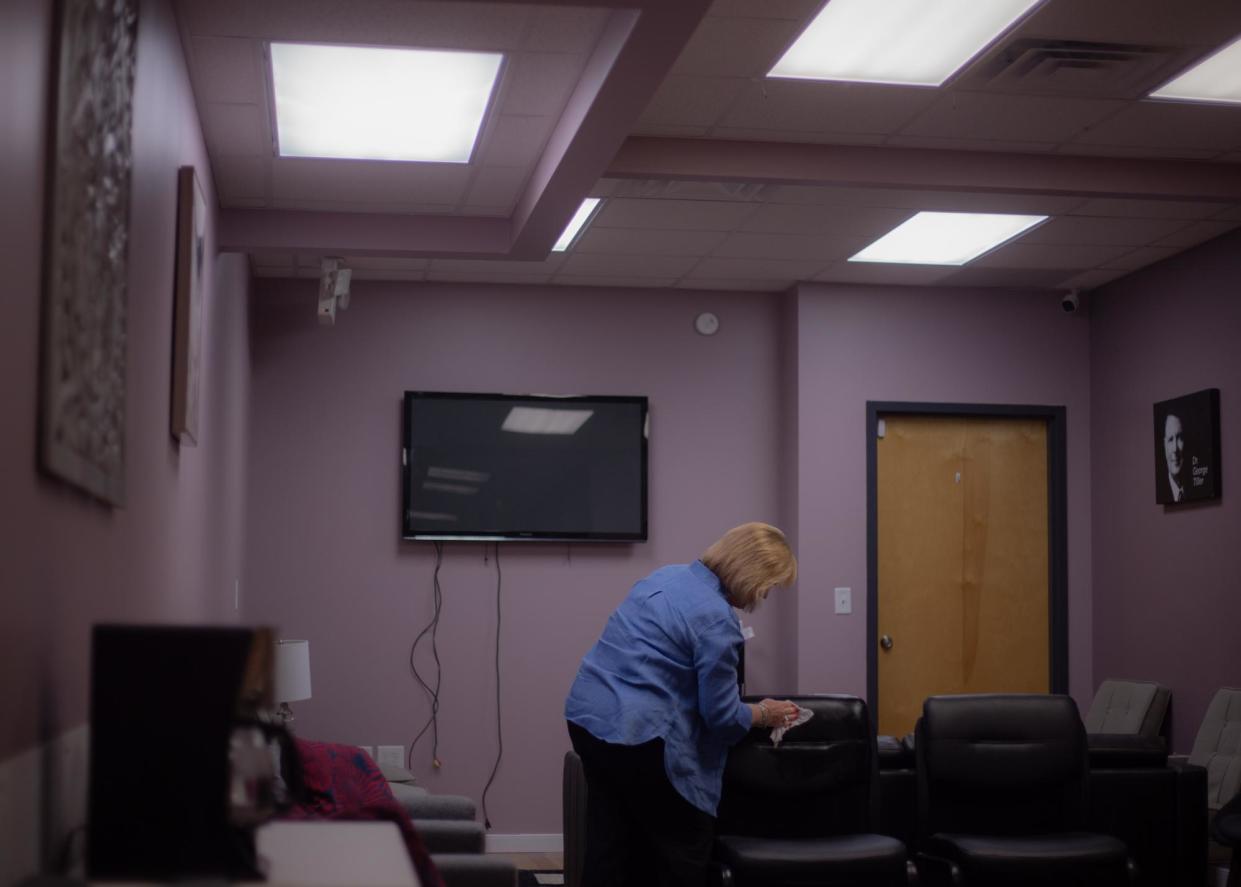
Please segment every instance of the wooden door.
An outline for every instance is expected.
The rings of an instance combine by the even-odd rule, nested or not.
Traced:
[[[912,730],[926,696],[949,693],[1010,692],[1048,692],[1050,677],[1047,423],[1042,419],[895,415],[884,417],[884,436],[876,442],[878,691],[879,733],[899,736]]]

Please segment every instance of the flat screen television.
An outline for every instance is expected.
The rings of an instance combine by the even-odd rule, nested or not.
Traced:
[[[446,540],[645,541],[647,537],[647,398],[622,396],[554,396],[416,392],[404,392],[402,470],[403,483],[402,534],[406,540]]]

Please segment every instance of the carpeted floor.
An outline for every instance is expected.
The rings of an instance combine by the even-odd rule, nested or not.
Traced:
[[[547,887],[547,885],[564,885],[564,880],[563,870],[545,871],[520,870],[518,882],[519,887]]]

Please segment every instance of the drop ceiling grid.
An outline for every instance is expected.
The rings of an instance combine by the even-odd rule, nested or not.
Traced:
[[[461,4],[391,2],[383,0],[354,4],[346,15],[324,0],[307,3],[273,2],[260,12],[251,5],[222,1],[211,14],[189,0],[180,0],[178,14],[214,175],[222,205],[289,209],[506,215],[511,212],[602,32],[609,12],[599,9],[494,7],[507,26],[500,28],[480,9]],[[508,53],[505,75],[480,140],[477,159],[462,172],[445,163],[428,179],[424,170],[405,164],[381,165],[372,173],[344,161],[277,157],[270,108],[270,80],[264,47],[266,40],[325,40],[380,45],[414,42],[412,20],[428,26],[421,34],[426,44],[502,50]]]
[[[816,141],[1001,151],[1173,156],[1200,159],[1229,157],[1241,148],[1241,110],[1149,101],[1133,101],[1117,96],[1056,95],[969,88],[967,75],[939,89],[765,79],[765,73],[822,4],[807,4],[783,11],[801,17],[799,21],[756,17],[754,5],[736,0],[716,5],[637,124],[637,134],[764,140]],[[1140,4],[1149,26],[1135,25],[1133,2],[1098,0],[1093,4],[1049,2],[970,66],[975,69],[1016,38],[1137,42],[1177,50],[1188,59],[1224,44],[1241,26],[1241,11],[1225,2],[1199,2],[1196,16],[1172,13],[1152,0]],[[849,101],[851,95],[876,106],[868,113]],[[1159,117],[1175,117],[1174,125],[1160,125]],[[903,102],[911,104],[903,118],[898,111]]]

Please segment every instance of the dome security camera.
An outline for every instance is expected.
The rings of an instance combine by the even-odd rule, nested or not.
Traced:
[[[1071,289],[1061,298],[1061,307],[1065,313],[1073,313],[1079,308],[1079,299],[1080,291],[1077,289]]]

